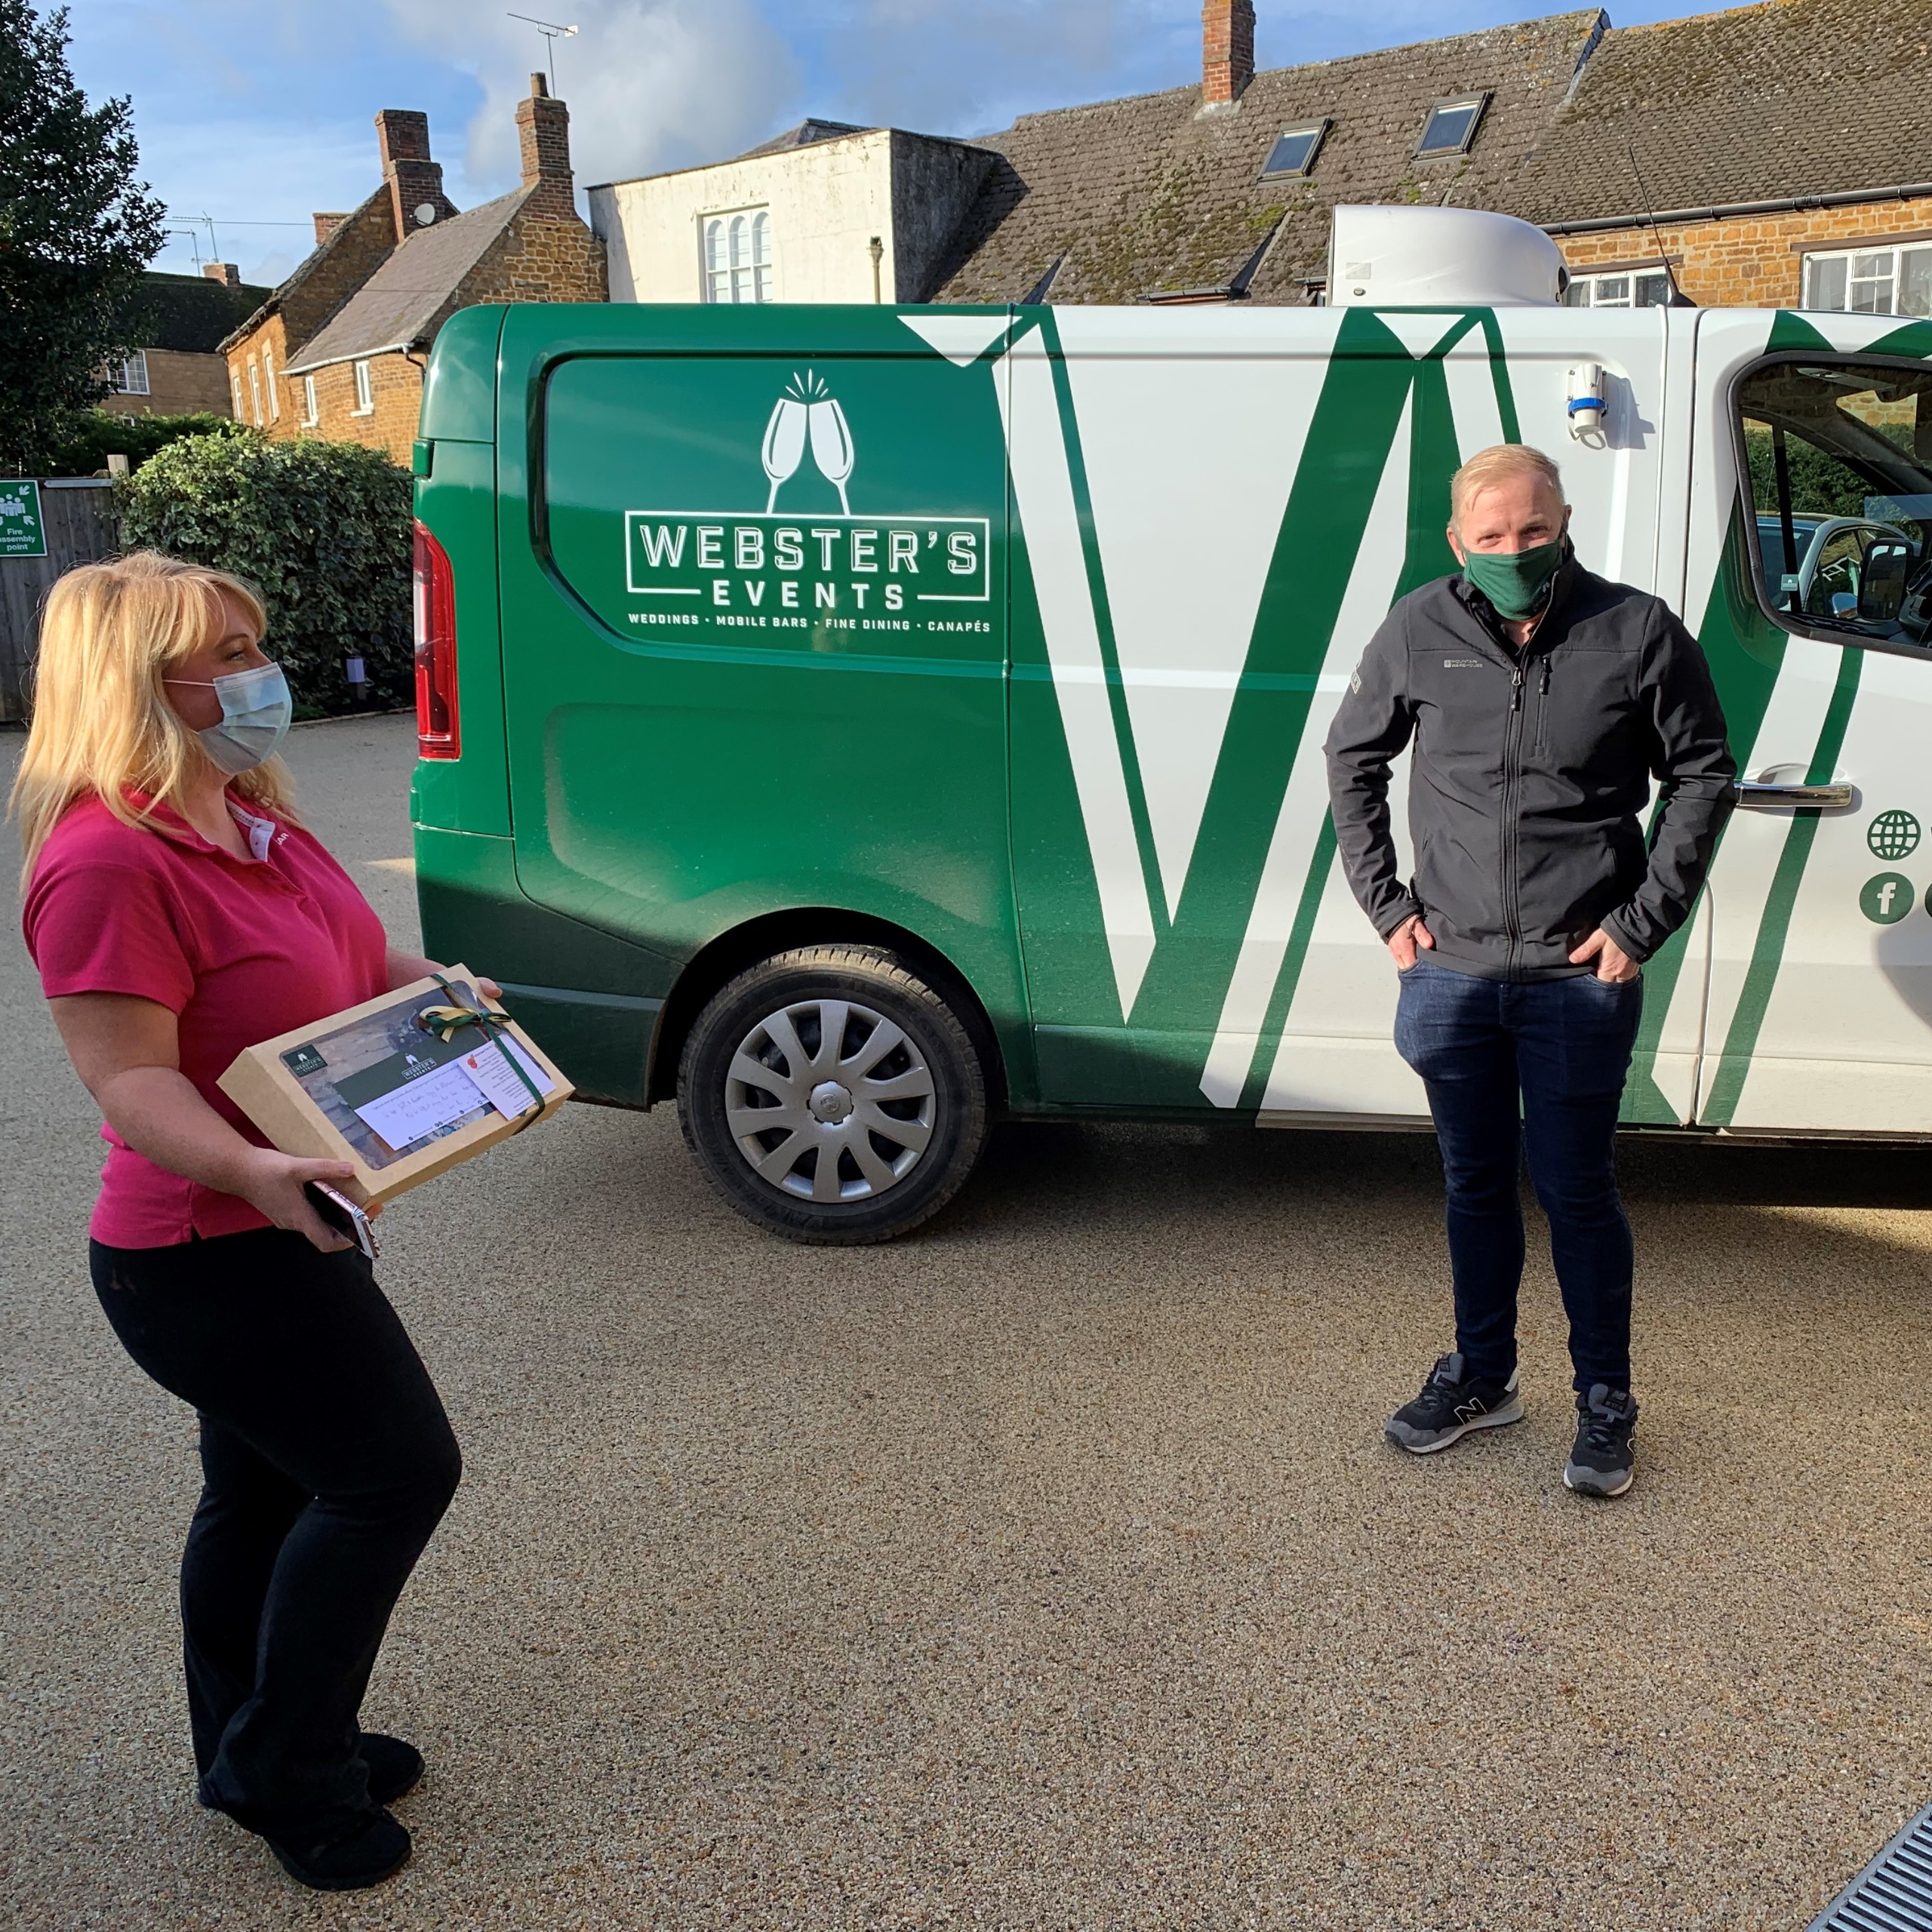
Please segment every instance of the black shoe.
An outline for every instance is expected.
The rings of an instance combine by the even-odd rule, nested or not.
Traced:
[[[347,1822],[314,1838],[298,1830],[283,1834],[260,1833],[284,1869],[301,1884],[318,1891],[346,1891],[370,1888],[390,1878],[408,1861],[411,1848],[411,1835],[386,1810],[372,1805]]]
[[[1417,1398],[1397,1411],[1384,1427],[1389,1441],[1415,1454],[1426,1454],[1446,1448],[1471,1430],[1503,1426],[1521,1420],[1524,1412],[1517,1389],[1517,1373],[1513,1370],[1505,1383],[1465,1376],[1464,1359],[1459,1352],[1438,1358]]]
[[[380,1807],[395,1802],[412,1790],[426,1773],[425,1761],[415,1747],[404,1740],[383,1734],[361,1733],[357,1750],[364,1760],[368,1774],[368,1801]],[[205,1778],[198,1781],[197,1798],[203,1807],[228,1813],[229,1808],[213,1795]]]
[[[405,1740],[382,1734],[362,1733],[358,1747],[368,1772],[368,1795],[371,1803],[379,1807],[392,1804],[410,1792],[423,1777],[426,1766],[420,1752]]]
[[[1577,1493],[1607,1498],[1620,1495],[1630,1487],[1634,1479],[1634,1431],[1639,1407],[1628,1391],[1613,1390],[1601,1382],[1577,1397],[1579,1427],[1563,1476],[1566,1487]]]

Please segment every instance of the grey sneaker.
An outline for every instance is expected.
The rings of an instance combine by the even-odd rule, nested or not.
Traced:
[[[1622,1495],[1634,1481],[1634,1432],[1639,1406],[1627,1391],[1614,1390],[1600,1382],[1577,1398],[1580,1425],[1564,1475],[1564,1485],[1576,1493],[1606,1498]]]
[[[1385,1433],[1390,1441],[1414,1454],[1428,1454],[1446,1448],[1471,1430],[1507,1425],[1521,1420],[1524,1413],[1518,1390],[1518,1374],[1513,1369],[1505,1383],[1466,1377],[1463,1355],[1454,1352],[1438,1359],[1417,1398],[1398,1411],[1385,1425]]]

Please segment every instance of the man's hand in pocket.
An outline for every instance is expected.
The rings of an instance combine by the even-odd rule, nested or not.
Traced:
[[[1420,914],[1409,917],[1389,937],[1387,944],[1399,971],[1407,971],[1416,964],[1420,949],[1432,949],[1435,943]]]

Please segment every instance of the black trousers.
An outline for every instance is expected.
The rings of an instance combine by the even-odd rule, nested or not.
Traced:
[[[90,1243],[92,1280],[115,1333],[140,1367],[199,1412],[205,1487],[188,1534],[180,1576],[184,1656],[194,1749],[205,1795],[255,1829],[328,1824],[366,1804],[366,1770],[358,1754],[358,1711],[392,1607],[460,1479],[460,1454],[433,1383],[366,1260],[353,1251],[323,1255],[294,1232],[263,1229],[165,1247],[127,1250]]]

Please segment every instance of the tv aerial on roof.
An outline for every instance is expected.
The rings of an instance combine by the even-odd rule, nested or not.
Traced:
[[[546,40],[546,63],[550,92],[553,97],[557,94],[554,60],[555,42],[560,38],[574,37],[579,31],[577,25],[559,25],[506,10],[506,17],[532,25]]]

